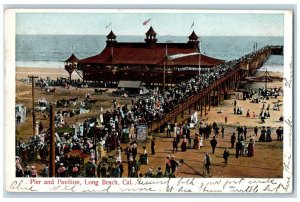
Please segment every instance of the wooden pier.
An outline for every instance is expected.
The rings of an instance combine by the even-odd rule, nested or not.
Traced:
[[[270,55],[283,55],[283,46],[269,46],[261,49],[252,54],[251,53],[252,57],[245,56],[241,58],[239,63],[235,64],[230,73],[227,74],[223,77],[216,81],[206,88],[201,91],[197,94],[193,95],[188,98],[183,102],[178,105],[170,112],[164,115],[162,119],[154,121],[148,125],[148,132],[150,133],[157,130],[162,126],[169,122],[176,123],[179,115],[183,118],[185,111],[188,110],[188,114],[191,115],[193,111],[199,109],[201,117],[205,116],[213,103],[219,104],[221,99],[221,94],[228,90],[235,89],[237,82],[243,79],[248,76],[253,75],[266,61]]]

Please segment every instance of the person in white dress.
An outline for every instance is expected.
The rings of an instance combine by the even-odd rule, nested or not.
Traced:
[[[203,138],[204,137],[200,136],[199,146],[199,150],[202,146],[203,148]]]
[[[177,130],[178,126],[177,128],[177,123],[175,123],[174,130],[172,135],[174,135],[171,137],[176,138]]]

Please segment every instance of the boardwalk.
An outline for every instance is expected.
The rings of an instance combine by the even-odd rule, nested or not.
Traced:
[[[248,76],[253,75],[264,63],[268,59],[270,55],[283,55],[283,46],[267,46],[263,48],[244,56],[237,60],[229,61],[223,65],[228,66],[229,71],[225,73],[222,77],[218,79],[207,87],[201,90],[196,94],[192,95],[179,104],[173,108],[173,110],[163,116],[163,118],[159,120],[157,119],[148,125],[149,130],[147,131],[150,133],[158,129],[162,126],[168,122],[174,121],[176,124],[178,115],[179,115],[183,118],[185,110],[188,110],[189,114],[191,114],[193,109],[200,109],[200,116],[203,117],[203,110],[205,115],[207,114],[207,107],[209,110],[212,103],[220,104],[220,95],[227,91],[235,88],[237,82],[243,79]]]

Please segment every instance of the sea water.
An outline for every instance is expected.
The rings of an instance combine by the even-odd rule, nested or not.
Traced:
[[[16,35],[16,67],[49,67],[64,68],[64,62],[73,53],[80,59],[92,56],[100,53],[104,48],[106,44],[106,36],[102,35],[23,35]],[[259,36],[255,37],[251,36],[204,36],[200,38],[201,52],[208,56],[228,61],[229,60],[236,59],[254,50],[254,44],[257,43],[257,49],[261,48],[267,45],[284,45],[284,41],[283,37],[275,37]],[[268,66],[268,71],[283,71],[283,56],[271,56],[269,60],[264,64]],[[188,39],[187,36],[157,36],[158,43],[163,43],[167,41],[171,41],[174,43],[186,43]],[[117,36],[117,41],[122,42],[144,42],[144,36]]]

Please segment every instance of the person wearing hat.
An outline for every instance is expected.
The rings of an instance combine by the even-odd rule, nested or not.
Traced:
[[[280,141],[281,143],[282,139],[283,131],[281,125],[276,131],[277,137],[277,141]]]
[[[244,140],[247,140],[247,128],[245,124],[243,130],[244,136]]]
[[[164,175],[167,176],[169,176],[171,167],[171,160],[169,154],[166,158],[166,162],[165,160],[166,164],[166,167]]]
[[[166,134],[167,132],[167,137],[171,137],[171,125],[169,121],[167,124]]]
[[[135,167],[133,166],[132,165],[130,172],[129,177],[134,178],[138,177],[138,175]]]
[[[162,168],[160,167],[158,167],[156,175],[156,178],[160,178],[163,177]]]
[[[151,168],[149,168],[149,169],[145,175],[146,178],[150,178],[153,177],[153,173]]]
[[[125,152],[125,153],[127,157],[127,162],[129,162],[130,157],[132,154],[132,150],[129,144],[127,147],[126,145]]]
[[[185,134],[182,141],[181,148],[182,152],[186,152],[187,148],[187,140]]]
[[[234,146],[236,139],[235,133],[233,133],[231,137],[231,149],[235,148],[234,147]]]
[[[128,161],[128,177],[138,177],[136,164],[134,160],[133,162],[133,159],[130,159],[129,163]]]
[[[20,158],[21,157],[17,156],[16,155],[15,160],[16,165],[20,164]]]
[[[241,151],[243,148],[243,144],[241,140],[239,141],[237,141],[236,144],[236,158],[237,158],[241,155]]]
[[[145,146],[142,147],[144,151],[143,150],[143,154],[140,155],[140,160],[138,160],[142,163],[140,164],[148,164],[148,157],[147,150]]]
[[[257,126],[255,126],[254,130],[254,134],[256,138],[257,136],[258,130]]]
[[[192,146],[192,141],[190,128],[187,124],[186,131],[186,137],[188,141],[188,146],[191,150]]]
[[[196,132],[195,136],[194,141],[193,149],[199,149],[199,136]]]
[[[95,177],[96,171],[96,165],[93,163],[94,159],[90,158],[89,163],[88,161],[85,167],[85,173],[86,177]]]
[[[136,143],[135,145],[134,143],[131,150],[132,156],[134,161],[136,161],[137,149]]]
[[[112,167],[112,175],[111,176],[116,178],[120,178],[120,173],[121,171],[119,165],[120,164],[116,164],[116,165]]]
[[[207,171],[209,170],[211,163],[211,159],[208,153],[206,153],[205,156],[203,164],[204,164]]]
[[[176,137],[177,142],[179,143],[180,142],[181,130],[180,128],[177,128]]]
[[[261,131],[261,134],[259,138],[259,142],[265,142],[266,140],[266,132],[265,127],[264,125]]]
[[[46,163],[44,166],[44,168],[42,172],[42,176],[45,177],[49,177],[49,168]]]
[[[130,157],[128,162],[127,163],[128,172],[126,173],[128,173],[128,177],[130,177],[131,170],[132,170],[133,163],[133,159],[134,158]]]
[[[178,165],[178,163],[175,159],[175,158],[174,154],[171,158],[170,163],[171,161],[171,172],[172,170],[171,174],[174,175]]]
[[[198,145],[198,149],[202,149],[200,148],[203,147],[203,137],[201,136],[200,135]]]
[[[117,163],[120,170],[120,176],[121,178],[124,172],[124,168],[123,164],[119,161]]]
[[[26,166],[26,169],[24,171],[24,177],[31,177],[32,173],[29,166]]]
[[[267,127],[266,136],[266,142],[272,142],[271,134],[271,130],[270,127]]]
[[[23,177],[24,173],[24,172],[21,165],[19,164],[17,164],[16,167],[16,177]]]
[[[66,168],[65,168],[63,163],[60,163],[60,165],[57,171],[58,173],[57,172],[58,176],[59,177],[66,177]]]
[[[177,153],[178,151],[178,143],[177,138],[174,138],[172,143],[173,147],[173,154],[175,151],[175,149]]]
[[[248,157],[253,157],[254,156],[255,150],[254,148],[255,144],[254,137],[250,136],[250,140],[248,146]]]
[[[217,141],[215,137],[215,135],[212,140],[211,139],[210,143],[212,147],[212,154],[214,154],[216,146],[217,146]]]
[[[37,171],[35,166],[32,166],[31,169],[32,169],[31,172],[31,177],[37,177],[38,175],[37,176]]]
[[[72,171],[72,176],[74,177],[78,177],[79,175],[79,164],[77,163],[73,166]]]
[[[221,129],[222,139],[224,139],[225,134],[225,130],[223,125]]]
[[[223,155],[225,166],[228,164],[229,152],[227,146],[223,154]]]
[[[102,177],[103,178],[107,177],[107,170],[106,163],[104,162],[100,164],[99,163],[100,170],[99,168],[100,171],[100,175],[99,173],[98,177]]]
[[[156,139],[154,137],[151,142],[151,151],[152,155],[155,155],[155,143]]]
[[[178,127],[176,122],[173,129],[173,137],[176,137]]]

